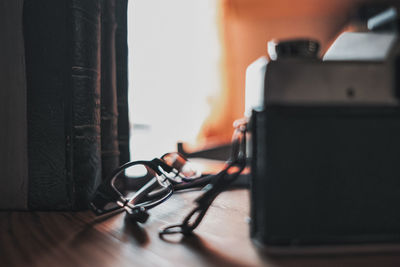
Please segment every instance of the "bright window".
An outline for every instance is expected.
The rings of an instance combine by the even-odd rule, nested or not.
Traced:
[[[129,1],[128,16],[129,74],[129,111],[131,127],[130,147],[131,151],[131,160],[140,159],[149,159],[167,152],[176,150],[176,142],[181,141],[194,143],[204,120],[210,113],[210,99],[216,96],[220,90],[221,84],[221,50],[218,33],[217,20],[217,0],[137,0]]]

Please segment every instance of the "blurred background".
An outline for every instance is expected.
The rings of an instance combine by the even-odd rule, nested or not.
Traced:
[[[247,66],[262,56],[267,56],[267,42],[273,39],[277,40],[298,37],[304,37],[319,40],[322,54],[341,31],[355,8],[366,1],[360,0],[338,0],[332,1],[310,0],[200,0],[137,0],[129,2],[128,22],[129,40],[129,98],[131,129],[130,147],[132,160],[156,157],[168,151],[176,151],[176,142],[181,141],[189,152],[229,143],[233,131],[232,124],[234,120],[244,116],[245,75]]]

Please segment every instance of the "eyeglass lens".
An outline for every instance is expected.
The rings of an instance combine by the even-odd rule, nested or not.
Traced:
[[[197,178],[201,176],[201,174],[193,165],[193,164],[184,157],[178,153],[166,153],[162,158],[167,164],[171,166],[178,171],[180,177],[187,179],[192,179]]]
[[[129,173],[129,176],[125,176],[121,179],[124,179],[124,184],[130,189],[123,192],[124,197],[129,200],[130,206],[135,206],[148,207],[153,206],[154,203],[158,202],[164,198],[171,193],[171,189],[168,182],[166,177],[163,175],[159,175],[149,166],[145,164],[139,163],[141,164],[135,164],[126,168],[126,173]]]

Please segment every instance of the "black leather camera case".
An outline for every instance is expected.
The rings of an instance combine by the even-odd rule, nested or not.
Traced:
[[[400,241],[400,214],[398,206],[400,202],[400,109],[396,107],[342,107],[316,106],[312,107],[292,106],[269,106],[264,111],[254,112],[250,126],[252,137],[251,236],[259,243],[271,248],[287,248],[340,245],[395,243]]]

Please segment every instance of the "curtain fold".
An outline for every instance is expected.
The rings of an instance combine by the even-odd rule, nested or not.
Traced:
[[[114,169],[120,165],[119,150],[124,151],[123,155],[129,154],[128,142],[119,144],[118,130],[120,126],[124,141],[129,134],[127,107],[118,103],[127,103],[126,59],[127,55],[126,38],[126,1],[112,0],[25,0],[23,10],[23,24],[27,86],[27,98],[28,196],[27,205],[30,210],[77,210],[87,208],[93,193],[103,177],[107,178]],[[121,123],[117,115],[122,117]]]
[[[111,172],[119,166],[118,130],[117,90],[116,85],[116,35],[115,35],[117,26],[116,21],[116,0],[103,0],[102,4],[101,25],[101,108],[101,141],[102,173],[103,180],[111,176]]]
[[[127,14],[128,0],[116,0],[115,14],[117,26],[115,38],[116,68],[117,108],[118,106],[118,140],[120,155],[120,164],[127,163],[130,159],[129,143],[130,133],[128,110],[128,52],[132,54],[132,51],[128,51],[127,34]]]

